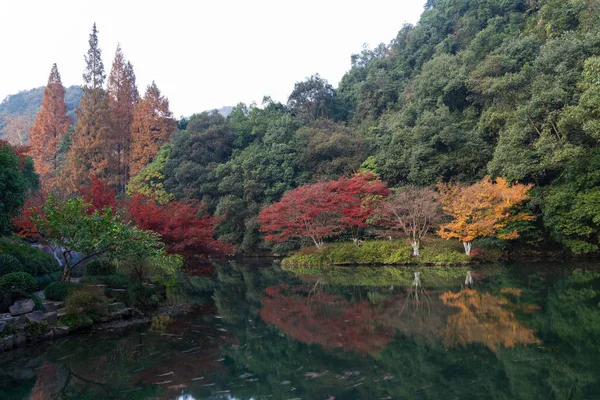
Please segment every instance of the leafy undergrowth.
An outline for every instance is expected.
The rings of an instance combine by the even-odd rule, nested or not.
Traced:
[[[473,260],[462,252],[462,246],[458,242],[434,239],[425,242],[419,257],[413,257],[411,246],[400,240],[389,241],[379,240],[364,242],[358,247],[351,243],[330,243],[320,250],[313,248],[304,248],[297,253],[284,259],[281,264],[283,268],[294,268],[310,266],[339,265],[424,265],[438,265],[442,266],[463,265],[470,264]]]

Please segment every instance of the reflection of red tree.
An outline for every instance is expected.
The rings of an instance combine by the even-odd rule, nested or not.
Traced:
[[[284,285],[270,287],[266,289],[267,296],[263,298],[260,314],[263,320],[281,329],[291,338],[310,344],[318,344],[326,348],[342,348],[347,351],[352,350],[362,353],[375,353],[383,349],[393,337],[393,331],[382,326],[376,312],[367,302],[353,303],[349,302],[339,295],[323,293],[313,295],[306,297],[298,290],[290,290]]]

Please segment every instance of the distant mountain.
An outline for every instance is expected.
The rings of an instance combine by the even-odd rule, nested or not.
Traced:
[[[0,104],[0,138],[5,136],[4,128],[8,119],[12,117],[26,117],[26,120],[33,121],[40,109],[44,91],[44,87],[40,87],[29,90],[23,91],[7,96]],[[74,85],[66,88],[65,100],[69,115],[74,118],[74,109],[78,106],[82,95],[82,91],[80,86]]]
[[[230,115],[233,109],[233,107],[231,106],[224,106],[218,109],[217,108],[217,112],[226,118],[227,117]]]

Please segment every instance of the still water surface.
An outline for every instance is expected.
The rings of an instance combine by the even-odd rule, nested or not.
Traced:
[[[78,335],[0,355],[0,399],[400,399],[600,399],[600,271],[588,268],[547,267],[496,267],[473,271],[473,287],[466,287],[462,272],[423,271],[418,283],[395,280],[393,272],[373,269],[333,269],[308,276],[297,276],[268,263],[259,266],[237,262],[218,267],[212,290],[198,297],[192,313],[172,319],[156,319],[152,324],[123,331]]]

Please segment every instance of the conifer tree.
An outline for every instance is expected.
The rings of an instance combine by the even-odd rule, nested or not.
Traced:
[[[138,104],[135,110],[132,126],[132,134],[131,155],[130,172],[132,176],[140,172],[146,165],[150,163],[162,145],[168,140],[170,136],[176,129],[177,125],[170,112],[168,99],[162,96],[154,81],[147,89],[143,99]]]
[[[110,125],[110,118],[108,104],[108,98],[103,86],[106,77],[98,43],[97,31],[95,23],[89,38],[89,52],[84,56],[86,63],[86,70],[83,76],[84,81],[83,92],[79,107],[76,111],[77,121],[73,134],[71,147],[69,151],[65,176],[71,189],[75,190],[88,181],[91,175],[105,179],[109,165],[110,147],[109,135]]]
[[[37,116],[29,135],[29,143],[30,149],[29,153],[33,159],[36,170],[39,175],[42,185],[47,188],[52,186],[52,182],[58,168],[57,152],[59,144],[63,136],[68,130],[71,122],[71,118],[67,116],[67,107],[64,100],[65,94],[65,89],[62,84],[60,75],[56,64],[53,64],[43,98],[40,111]]]
[[[111,154],[110,173],[108,179],[109,184],[114,185],[119,193],[123,193],[129,178],[129,162],[131,143],[131,128],[135,107],[139,99],[139,94],[136,85],[136,80],[132,64],[125,60],[121,47],[118,45],[110,74],[108,80],[108,103],[111,121],[110,140]]]

